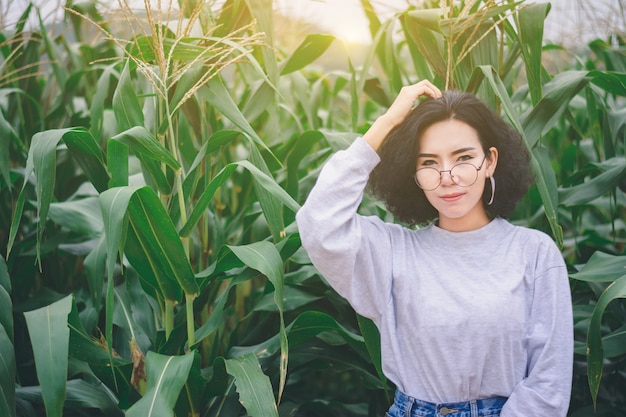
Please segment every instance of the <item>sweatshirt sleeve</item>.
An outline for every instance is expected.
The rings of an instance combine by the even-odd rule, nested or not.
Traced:
[[[538,260],[533,297],[530,307],[530,315],[527,336],[527,349],[528,355],[526,376],[513,390],[501,413],[501,417],[565,417],[568,411],[571,392],[573,364],[573,322],[571,296],[567,271],[560,253],[548,236],[538,250]]]
[[[315,267],[336,291],[348,300],[354,309],[360,314],[375,320],[379,317],[384,305],[389,301],[391,282],[391,247],[386,225],[378,217],[366,217],[357,214],[370,173],[380,161],[378,154],[361,138],[357,138],[349,148],[338,152],[329,159],[321,171],[316,183],[296,217],[302,243]]]

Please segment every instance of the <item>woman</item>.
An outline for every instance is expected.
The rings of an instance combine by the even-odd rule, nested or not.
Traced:
[[[512,225],[505,220],[530,186],[529,155],[519,135],[473,95],[451,91],[443,93],[427,80],[403,88],[389,110],[346,150],[336,153],[324,167],[313,190],[296,217],[303,245],[316,267],[340,295],[344,296],[357,312],[372,319],[380,330],[384,373],[398,388],[387,416],[518,417],[555,417],[567,415],[572,375],[573,337],[571,301],[566,268],[556,244],[542,232]],[[369,180],[373,194],[383,200],[397,219],[415,229],[356,214]],[[414,103],[423,95],[426,99],[413,108]]]

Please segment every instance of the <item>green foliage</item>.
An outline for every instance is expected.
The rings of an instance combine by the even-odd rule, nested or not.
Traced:
[[[4,416],[15,416],[15,384],[16,366],[13,339],[14,341],[13,330],[12,303],[10,298],[11,284],[4,258],[0,258],[0,354],[0,410]]]
[[[174,408],[177,399],[187,379],[193,363],[194,353],[189,353],[182,356],[168,356],[162,355],[152,352],[148,352],[145,365],[146,373],[147,389],[143,397],[127,410],[126,416],[138,416],[157,417],[174,416]]]
[[[325,284],[302,249],[293,218],[330,153],[346,146],[383,111],[403,85],[427,77],[442,87],[473,91],[518,128],[532,153],[535,185],[511,220],[552,233],[570,268],[576,332],[576,362],[571,415],[582,415],[595,405],[601,415],[618,415],[626,403],[622,388],[626,379],[626,307],[624,303],[626,154],[626,73],[623,45],[596,40],[556,74],[549,71],[546,58],[563,60],[561,47],[543,45],[543,22],[550,5],[507,1],[450,2],[454,7],[411,8],[382,22],[368,1],[361,1],[374,40],[362,63],[340,55],[346,69],[327,71],[315,61],[340,41],[327,34],[309,34],[292,50],[283,50],[270,2],[228,0],[219,6],[201,1],[184,1],[180,20],[145,7],[152,24],[145,26],[126,3],[120,9],[137,33],[117,33],[92,3],[69,4],[62,34],[51,34],[43,23],[29,33],[23,21],[1,33],[0,92],[0,229],[6,261],[0,261],[0,415],[160,415],[223,416],[322,415],[335,416],[382,415],[388,406],[392,387],[382,374],[379,336],[372,322],[359,316]],[[361,211],[394,221],[376,201],[364,200]],[[23,18],[39,13],[29,5]]]
[[[66,392],[65,384],[58,382],[66,380],[69,343],[69,330],[67,323],[72,301],[71,296],[67,296],[63,299],[42,308],[26,312],[25,317],[32,343],[35,362],[47,416],[55,416],[59,417],[63,415],[63,404]]]

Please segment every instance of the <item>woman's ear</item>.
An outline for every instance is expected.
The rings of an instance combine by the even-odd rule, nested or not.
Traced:
[[[498,150],[496,147],[493,147],[489,148],[489,156],[487,157],[488,163],[486,173],[487,177],[490,177],[494,175],[498,160]]]

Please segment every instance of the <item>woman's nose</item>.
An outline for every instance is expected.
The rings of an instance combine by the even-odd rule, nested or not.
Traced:
[[[455,184],[454,179],[453,181],[451,170],[443,170],[441,171],[440,172],[440,184],[445,185],[450,185]]]

